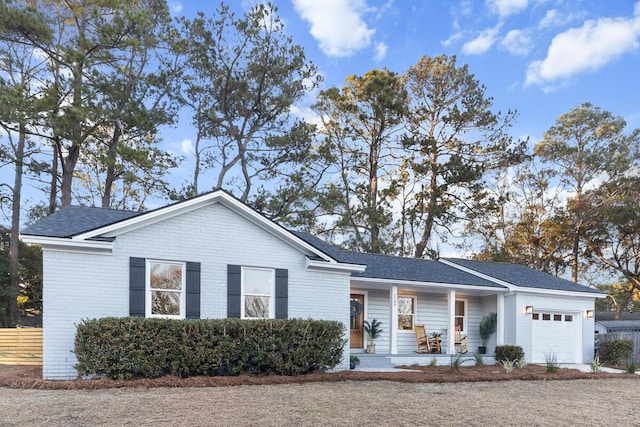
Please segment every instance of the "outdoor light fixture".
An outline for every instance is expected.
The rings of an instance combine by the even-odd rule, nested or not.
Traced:
[[[586,317],[589,318],[593,318],[594,316],[594,310],[586,310]]]
[[[533,306],[526,306],[525,309],[525,313],[528,314],[532,314],[533,312]]]

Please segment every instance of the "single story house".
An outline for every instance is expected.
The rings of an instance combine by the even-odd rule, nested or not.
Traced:
[[[559,362],[589,362],[593,355],[594,320],[592,316],[595,298],[605,296],[595,290],[523,266],[456,259],[427,260],[343,251],[308,233],[290,231],[269,220],[222,189],[143,213],[71,205],[24,229],[20,237],[27,243],[43,246],[43,378],[56,379],[75,378],[73,346],[76,326],[82,319],[115,316],[137,316],[178,318],[311,318],[341,321],[349,330],[349,343],[341,369],[347,369],[349,353],[362,353],[367,345],[362,326],[364,320],[382,320],[383,334],[377,342],[377,353],[388,355],[392,362],[405,363],[407,357],[421,358],[412,362],[428,363],[431,358],[417,355],[413,325],[424,324],[428,332],[441,332],[443,353],[454,354],[454,331],[457,326],[467,337],[471,351],[481,344],[477,327],[483,316],[497,312],[497,330],[488,344],[489,355],[497,344],[522,345],[528,362],[544,362],[547,355],[555,355]]]

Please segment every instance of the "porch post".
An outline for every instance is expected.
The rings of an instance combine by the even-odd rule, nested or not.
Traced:
[[[455,354],[455,308],[456,290],[450,289],[448,295],[448,316],[447,339],[447,353],[451,355]]]
[[[390,349],[390,354],[397,354],[397,341],[398,319],[398,311],[397,302],[398,286],[392,286],[390,290],[390,308],[389,331]]]
[[[497,317],[496,340],[496,346],[504,345],[504,293],[497,293]]]

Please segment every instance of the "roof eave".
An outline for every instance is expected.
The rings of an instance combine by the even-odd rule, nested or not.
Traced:
[[[76,252],[111,255],[113,251],[113,242],[90,240],[81,240],[70,238],[51,237],[30,235],[20,235],[20,239],[26,244],[35,244],[40,245],[43,249],[53,251]]]
[[[314,260],[307,258],[306,262],[306,266],[307,270],[318,271],[327,272],[325,271],[340,272],[346,272],[350,273],[355,272],[364,272],[367,266],[366,265],[343,263],[337,262],[333,262]]]

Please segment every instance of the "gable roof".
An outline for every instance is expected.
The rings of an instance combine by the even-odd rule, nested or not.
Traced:
[[[339,262],[278,224],[270,220],[229,193],[219,189],[143,213],[138,213],[108,209],[73,206],[65,208],[23,230],[21,236],[26,243],[36,243],[47,247],[68,250],[84,248],[89,251],[112,252],[113,242],[118,235],[216,203],[221,204],[305,254],[309,258],[323,261],[314,265],[315,268],[347,271],[360,271],[366,267],[359,265],[353,265]]]
[[[82,206],[67,206],[33,224],[23,229],[21,235],[29,235],[64,238],[69,238],[75,235],[140,215],[140,213],[136,212],[113,209]]]
[[[595,296],[604,295],[601,291],[560,278],[544,272],[521,265],[501,262],[484,261],[450,258],[444,260],[451,263],[503,282],[522,288],[531,288],[543,290],[556,290],[572,292],[591,293]]]
[[[496,283],[433,260],[420,259],[386,255],[362,253],[344,250],[338,248],[311,234],[303,232],[294,232],[297,236],[331,256],[338,261],[353,264],[362,264],[368,267],[362,272],[353,273],[351,277],[359,277],[377,279],[383,279],[450,284],[505,289],[505,286]]]

